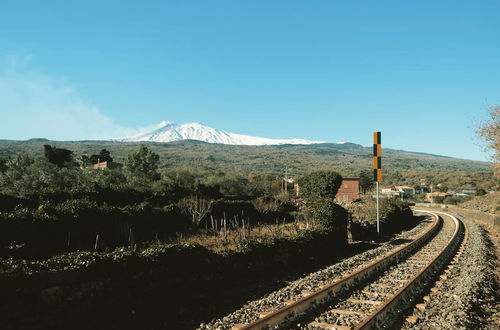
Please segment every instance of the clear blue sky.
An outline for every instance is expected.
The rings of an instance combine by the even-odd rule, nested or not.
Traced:
[[[207,1],[66,1],[41,1],[3,0],[0,5],[0,138],[15,139],[42,137],[59,140],[95,139],[122,136],[165,120],[178,123],[201,122],[209,126],[237,133],[273,138],[300,138],[332,142],[345,141],[369,145],[373,131],[382,130],[383,147],[433,153],[469,159],[486,160],[488,155],[474,136],[474,124],[486,118],[486,105],[500,103],[500,1]]]

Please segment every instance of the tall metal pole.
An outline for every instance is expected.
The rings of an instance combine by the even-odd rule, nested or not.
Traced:
[[[381,161],[382,155],[381,136],[381,132],[374,132],[373,137],[373,158],[374,180],[376,183],[376,187],[377,191],[376,196],[376,201],[377,223],[377,236],[380,232],[379,217],[380,219],[379,208],[379,184],[382,180],[382,168]]]
[[[376,203],[377,221],[377,235],[379,235],[379,182],[376,182],[376,188],[377,192],[376,197]]]

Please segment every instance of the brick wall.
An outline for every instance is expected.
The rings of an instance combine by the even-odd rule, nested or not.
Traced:
[[[344,178],[340,187],[336,195],[337,200],[341,202],[352,202],[357,199],[358,199],[360,195],[360,191],[359,178]]]

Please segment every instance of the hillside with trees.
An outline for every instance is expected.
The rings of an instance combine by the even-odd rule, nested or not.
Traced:
[[[284,177],[286,166],[291,177],[297,178],[316,169],[325,168],[333,168],[345,177],[358,176],[361,171],[370,171],[372,166],[372,148],[349,143],[343,144],[295,145],[265,146],[242,146],[211,144],[194,141],[184,141],[169,143],[150,143],[144,145],[159,155],[158,170],[188,169],[192,172],[216,172],[229,174],[236,173],[243,177],[258,174]],[[450,189],[470,189],[481,188],[487,190],[498,190],[498,182],[493,179],[491,163],[468,160],[388,149],[384,149],[383,162],[383,185],[401,184],[417,186],[442,184]],[[128,155],[140,146],[136,143],[129,143],[102,141],[59,142],[36,139],[27,141],[14,141],[0,140],[0,166],[8,157],[25,152],[35,158],[43,156],[43,145],[49,144],[57,147],[72,150],[75,161],[83,163],[103,149],[111,153],[115,162],[123,163]]]
[[[342,173],[351,176],[361,172],[363,190],[371,189],[369,149],[354,145],[247,147],[214,145],[192,142],[142,145],[105,142],[57,143],[42,140],[25,142],[4,141],[0,150],[4,156],[0,166],[0,278],[4,295],[9,302],[0,312],[13,327],[36,323],[46,327],[73,328],[74,321],[79,320],[84,328],[126,328],[134,319],[153,328],[160,328],[163,322],[181,329],[182,320],[191,319],[192,297],[180,294],[197,286],[217,290],[222,282],[231,293],[261,274],[278,278],[288,271],[300,272],[330,263],[359,249],[372,247],[375,241],[387,239],[400,230],[414,225],[419,219],[413,215],[407,203],[390,199],[381,203],[381,224],[384,235],[378,236],[374,229],[374,203],[369,197],[348,208],[333,201],[342,180]],[[485,164],[447,159],[448,165],[424,162],[427,155],[408,154],[409,160],[402,152],[388,151],[397,166],[410,165],[416,159],[442,170],[448,166],[470,176],[467,168],[486,173]],[[292,183],[284,179],[284,170],[300,181],[302,199],[294,199]],[[37,306],[38,314],[31,313],[25,298],[44,297]],[[173,305],[165,306],[164,296],[178,296]],[[123,313],[136,305],[137,315]],[[351,237],[359,243],[348,242],[349,224]],[[165,318],[165,307],[173,312]],[[100,317],[98,325],[90,315]]]

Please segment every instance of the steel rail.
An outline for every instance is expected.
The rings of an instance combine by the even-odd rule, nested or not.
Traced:
[[[303,314],[310,308],[312,304],[323,300],[330,295],[338,292],[346,286],[350,286],[370,276],[377,271],[387,266],[397,259],[410,253],[431,236],[442,226],[442,219],[433,213],[434,221],[430,228],[416,236],[413,241],[408,244],[397,249],[388,255],[371,263],[367,266],[339,280],[325,286],[313,293],[309,294],[298,300],[289,302],[287,305],[273,312],[263,313],[261,318],[247,325],[239,324],[232,327],[233,330],[259,330],[278,326],[290,317]]]
[[[366,318],[360,323],[354,327],[355,330],[362,329],[380,328],[380,324],[377,323],[384,323],[385,316],[406,297],[417,283],[428,274],[432,273],[433,270],[439,263],[446,256],[448,252],[452,251],[455,246],[453,243],[456,242],[461,228],[461,222],[455,217],[449,214],[441,212],[434,212],[419,210],[414,210],[418,212],[427,213],[437,216],[436,213],[440,213],[449,217],[455,222],[455,229],[452,235],[446,244],[433,259],[414,276],[401,288],[391,297],[382,303],[382,305],[375,310]]]

